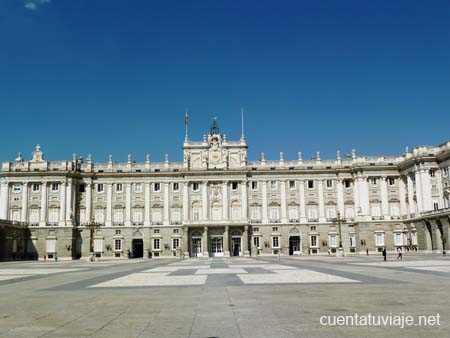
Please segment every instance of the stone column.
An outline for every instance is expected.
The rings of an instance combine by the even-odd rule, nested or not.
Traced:
[[[112,183],[107,183],[106,186],[107,191],[107,196],[106,215],[106,219],[105,226],[112,226]]]
[[[355,219],[359,219],[360,213],[361,205],[359,197],[359,179],[357,175],[355,175],[353,179],[353,195],[355,207]]]
[[[267,181],[262,181],[262,222],[263,224],[267,224],[269,222],[268,218],[268,214],[267,195]]]
[[[222,219],[227,222],[229,217],[228,214],[229,209],[228,204],[228,182],[226,181],[224,181],[222,185],[222,192],[223,210],[223,215]]]
[[[47,207],[48,203],[47,190],[47,182],[42,182],[41,185],[41,200],[40,219],[40,226],[45,226],[47,223]]]
[[[124,225],[126,226],[130,226],[131,224],[131,201],[132,203],[131,196],[131,191],[132,187],[131,183],[126,183],[125,188],[126,186],[126,192],[125,211],[125,220]]]
[[[438,200],[439,208],[443,208],[445,207],[444,200],[443,184],[442,179],[442,169],[438,169],[440,170],[436,170],[437,179],[438,195]]]
[[[416,212],[416,207],[414,199],[414,186],[413,181],[411,177],[411,175],[407,174],[407,183],[408,197],[407,195],[408,201],[409,209],[408,211],[410,215],[414,215]]]
[[[184,182],[183,185],[183,222],[185,223],[189,221],[189,184],[188,182]]]
[[[420,168],[417,168],[416,172],[415,173],[416,193],[417,207],[417,211],[420,212],[424,211],[423,202],[423,196],[421,180],[421,175]]]
[[[184,254],[184,258],[189,258],[189,245],[188,228],[189,227],[185,226],[183,228],[183,234],[182,241],[183,239],[182,248]]]
[[[86,208],[85,221],[86,223],[90,223],[91,222],[92,214],[92,185],[89,181],[86,185]]]
[[[207,221],[208,219],[208,208],[207,181],[203,181],[205,182],[202,182],[202,221]]]
[[[360,192],[359,196],[360,198],[363,215],[368,216],[370,216],[369,199],[369,191],[367,177],[361,177],[360,184]]]
[[[441,253],[443,248],[442,245],[442,240],[440,231],[437,224],[436,220],[430,218],[429,222],[431,226],[431,234],[432,248],[433,252],[437,253]]]
[[[23,182],[22,187],[22,201],[21,218],[21,222],[27,222],[28,220],[28,198],[29,200],[28,191],[28,182]]]
[[[249,256],[248,243],[248,226],[246,225],[245,224],[244,228],[242,240],[243,240],[243,255],[245,256]]]
[[[223,244],[224,256],[226,257],[230,257],[229,244],[229,226],[225,226],[225,229],[223,239]]]
[[[164,215],[163,224],[165,225],[169,225],[170,222],[169,219],[170,204],[169,197],[169,183],[167,182],[165,183],[164,184]]]
[[[66,224],[66,199],[67,185],[65,181],[64,181],[60,183],[60,210],[59,225],[61,226],[65,226]]]
[[[6,220],[9,219],[8,211],[9,205],[9,186],[8,182],[3,182],[1,183],[0,192],[0,219]]]
[[[246,181],[242,181],[241,184],[241,197],[242,201],[241,218],[244,222],[247,222],[248,220],[248,210],[247,203],[248,205],[247,194],[247,186]]]
[[[340,178],[338,178],[337,181],[337,202],[338,212],[340,213],[341,217],[345,217],[344,197],[343,184],[343,180]]]
[[[380,184],[381,204],[381,209],[382,215],[384,220],[388,220],[390,219],[388,201],[388,191],[386,177],[384,176],[380,178]]]
[[[74,215],[73,216],[72,203],[72,190],[73,180],[69,179],[67,183],[66,190],[66,225],[71,226],[73,225],[73,223],[72,219]]]
[[[306,211],[305,192],[305,185],[304,180],[300,180],[299,182],[299,186],[300,212],[300,222],[304,224],[307,223]]]
[[[323,181],[324,180],[320,179],[316,182],[318,182],[318,190],[319,208],[319,222],[324,222],[326,221],[325,214],[324,197],[323,188]]]
[[[203,235],[202,243],[203,249],[203,256],[205,257],[209,257],[208,246],[208,227],[205,226],[204,228]]]
[[[146,182],[144,188],[144,226],[149,226],[151,225],[150,218],[150,183],[148,182]]]
[[[421,173],[421,177],[422,191],[423,197],[422,201],[423,205],[423,211],[428,211],[433,210],[432,196],[431,189],[431,183],[429,171],[427,168],[422,168]]]
[[[287,209],[286,190],[286,182],[285,180],[281,180],[280,189],[281,187],[281,223],[287,223]]]
[[[400,175],[399,180],[399,188],[400,208],[400,215],[402,216],[406,216],[408,213],[406,202],[406,190],[405,183],[402,177]]]

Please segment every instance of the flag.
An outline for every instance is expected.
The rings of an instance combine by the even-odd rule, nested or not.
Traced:
[[[188,112],[186,112],[184,120],[185,125],[189,124],[188,123],[189,117],[188,116]]]

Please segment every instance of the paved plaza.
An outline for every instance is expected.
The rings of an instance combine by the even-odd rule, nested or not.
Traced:
[[[294,257],[228,258],[128,260],[108,260],[90,263],[85,261],[12,262],[0,264],[0,337],[242,337],[387,337],[450,337],[449,295],[450,277],[450,259],[436,255],[405,255],[402,262],[390,256],[387,262],[381,261],[381,256],[333,257]],[[351,316],[355,314],[392,316],[409,315],[414,317],[439,315],[439,325],[417,325],[401,328],[397,325],[351,326],[323,325],[323,319],[332,316]]]

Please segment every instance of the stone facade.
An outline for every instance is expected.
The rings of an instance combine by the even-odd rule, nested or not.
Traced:
[[[136,163],[130,154],[126,163],[114,163],[111,154],[107,163],[94,163],[90,154],[85,160],[75,154],[71,161],[46,161],[39,145],[28,162],[19,154],[15,162],[3,162],[0,177],[0,219],[25,223],[30,231],[30,240],[40,259],[58,257],[62,259],[86,257],[92,254],[102,257],[143,257],[320,254],[378,252],[385,247],[391,251],[401,248],[405,250],[441,251],[448,247],[448,214],[450,198],[449,168],[450,164],[450,141],[437,146],[421,146],[398,156],[358,156],[355,151],[342,157],[338,150],[336,159],[321,159],[319,151],[315,159],[303,161],[301,151],[296,160],[285,160],[282,152],[278,161],[266,160],[263,153],[259,161],[248,161],[247,144],[243,135],[239,141],[228,141],[214,120],[210,132],[199,142],[190,141],[187,137],[183,145],[183,162],[170,162],[167,154],[163,163],[153,163],[148,154],[144,163]]]

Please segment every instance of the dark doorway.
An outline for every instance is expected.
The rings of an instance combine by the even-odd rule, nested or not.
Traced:
[[[290,236],[289,239],[289,255],[293,255],[295,251],[296,252],[299,252],[300,250],[300,236]]]
[[[238,256],[240,255],[241,247],[241,238],[239,237],[233,237],[232,240],[232,256]]]
[[[132,248],[133,258],[143,258],[143,239],[133,239],[132,242]]]

